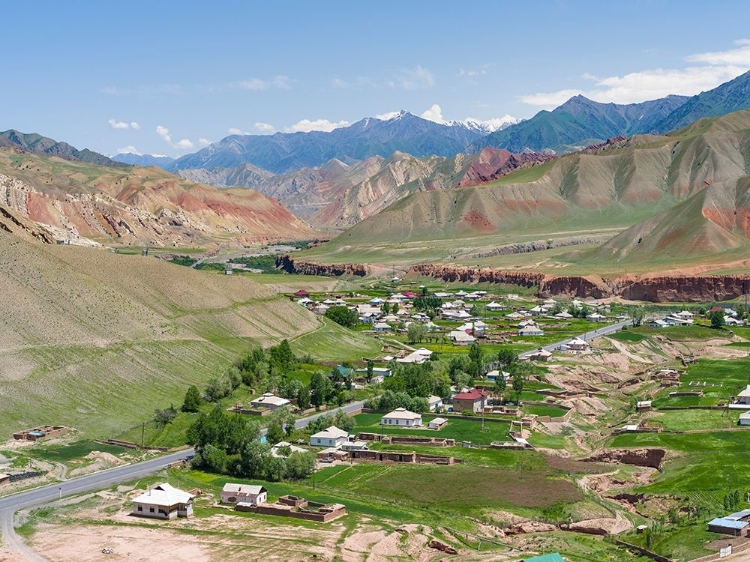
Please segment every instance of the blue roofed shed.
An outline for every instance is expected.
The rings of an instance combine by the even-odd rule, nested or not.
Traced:
[[[553,553],[549,554],[527,558],[523,558],[521,562],[564,562],[563,557],[558,553]]]
[[[717,518],[708,522],[708,531],[716,533],[725,534],[733,536],[745,536],[747,532],[748,522],[724,517],[725,518]]]

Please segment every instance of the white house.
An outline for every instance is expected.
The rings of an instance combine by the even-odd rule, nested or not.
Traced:
[[[493,302],[490,303],[486,305],[486,309],[493,312],[502,310],[506,307],[505,306],[497,303],[493,301]]]
[[[475,342],[476,338],[465,332],[460,330],[454,330],[448,334],[449,339],[456,345],[469,345]]]
[[[587,320],[594,322],[602,322],[606,321],[606,317],[598,313],[594,312],[594,313],[590,314],[587,316]]]
[[[416,413],[409,411],[404,408],[397,408],[397,409],[385,415],[381,419],[381,425],[408,427],[416,427],[422,425],[422,418],[421,414]]]
[[[741,409],[750,410],[750,385],[747,385],[745,389],[740,392],[736,397],[736,401],[728,406],[731,409]]]
[[[290,401],[286,399],[276,396],[271,393],[264,393],[262,396],[251,401],[251,405],[255,408],[265,408],[273,410],[289,405]]]
[[[739,419],[739,424],[742,425],[750,425],[750,411],[746,411],[746,412],[741,413]]]
[[[375,332],[382,333],[387,332],[391,330],[391,327],[387,324],[383,322],[380,322],[373,325],[373,331]]]
[[[590,350],[590,344],[584,340],[576,336],[567,343],[568,350],[569,350],[575,353],[581,353]]]
[[[432,395],[427,398],[429,410],[434,411],[441,407],[443,404],[442,398],[438,396]]]
[[[660,319],[656,319],[648,322],[648,326],[651,328],[665,328],[669,326],[669,324]]]
[[[529,360],[538,361],[546,362],[552,357],[552,353],[543,348],[540,348],[536,351],[535,351],[528,355]]]
[[[310,439],[310,445],[320,447],[332,447],[337,448],[339,447],[348,441],[348,432],[340,429],[334,426],[331,426],[326,429],[311,436]]]
[[[137,497],[133,501],[133,506],[132,515],[162,519],[172,519],[176,517],[188,517],[193,515],[193,494],[178,489],[173,487],[167,483],[160,483],[151,488],[145,493]]]
[[[555,318],[560,319],[571,319],[574,317],[570,313],[566,311],[563,311],[559,313],[554,315]]]
[[[500,375],[500,370],[492,370],[494,371],[489,371],[486,375],[487,382],[495,382],[499,379]],[[503,378],[508,381],[510,377],[510,373],[503,371],[502,374]]]
[[[536,326],[526,326],[518,330],[518,335],[523,337],[530,336],[540,336],[544,335],[543,330]]]
[[[221,502],[224,503],[236,504],[241,503],[255,505],[267,502],[267,491],[265,487],[258,485],[252,485],[232,483],[226,483],[223,488],[221,494]]]

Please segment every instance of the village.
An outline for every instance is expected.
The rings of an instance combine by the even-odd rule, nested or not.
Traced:
[[[423,473],[437,483],[455,472],[471,474],[477,483],[492,479],[487,500],[505,513],[516,511],[514,495],[510,466],[532,466],[527,475],[547,495],[534,508],[540,516],[503,515],[503,525],[482,526],[480,535],[460,539],[453,533],[429,540],[426,549],[448,553],[483,539],[497,560],[571,560],[554,533],[574,534],[573,544],[587,535],[621,537],[631,551],[651,552],[663,537],[693,529],[697,521],[703,538],[726,536],[741,550],[750,524],[750,509],[729,482],[722,494],[730,499],[716,504],[669,493],[661,516],[650,499],[627,495],[629,487],[659,486],[660,474],[675,461],[667,451],[693,430],[700,439],[718,432],[734,432],[750,424],[750,386],[740,373],[720,376],[702,364],[745,355],[743,317],[729,306],[638,312],[623,303],[553,299],[465,290],[450,292],[417,287],[418,293],[395,287],[377,295],[356,292],[321,294],[298,291],[288,297],[333,322],[339,310],[349,313],[348,328],[377,339],[381,353],[360,359],[290,370],[313,390],[315,373],[321,373],[330,396],[319,406],[300,404],[299,390],[290,394],[283,383],[270,387],[256,379],[249,391],[243,385],[214,403],[226,413],[261,425],[262,463],[290,465],[311,454],[314,466],[303,480],[256,478],[209,477],[205,467],[175,466],[161,479],[118,496],[119,516],[160,520],[200,520],[224,513],[240,517],[263,517],[329,525],[368,511],[361,494],[363,481],[372,482],[386,499],[397,492],[404,498],[434,494],[414,485],[413,477]],[[47,426],[19,432],[13,437],[34,447],[68,438],[64,426]],[[107,442],[108,447],[148,452],[148,447],[136,441],[141,428]],[[157,436],[194,419],[182,412],[153,435]],[[402,472],[413,487],[399,491],[388,469]],[[5,473],[0,480],[8,490],[28,485]],[[28,474],[34,474],[34,449],[2,450],[6,456],[29,450]],[[569,505],[562,516],[550,515],[563,499]],[[596,330],[608,325],[622,329],[601,337]],[[598,497],[593,504],[580,490]],[[522,555],[529,548],[542,557]],[[505,474],[505,483],[496,483],[497,474]],[[343,391],[350,401],[337,402]],[[744,432],[730,434],[744,440]]]

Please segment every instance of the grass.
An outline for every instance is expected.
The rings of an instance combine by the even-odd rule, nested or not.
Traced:
[[[524,414],[534,414],[540,416],[548,416],[552,418],[564,416],[568,411],[567,409],[553,405],[525,405],[522,407]]]
[[[615,340],[626,343],[639,343],[649,337],[645,334],[636,332],[628,330],[629,331],[621,331],[611,335],[607,336]]]
[[[86,440],[82,440],[67,444],[60,444],[48,445],[42,442],[32,447],[24,449],[23,453],[34,458],[50,462],[56,462],[67,464],[74,460],[78,460],[84,457],[93,451],[99,451],[117,455],[121,454],[125,451],[120,447],[113,446]]]
[[[654,407],[675,406],[683,407],[701,405],[714,405],[722,401],[726,401],[750,384],[750,378],[748,374],[750,367],[750,358],[744,357],[730,361],[706,359],[699,359],[696,363],[689,365],[687,371],[680,379],[680,387],[667,389],[654,402]],[[668,393],[676,391],[689,392],[701,390],[704,396],[697,397],[691,396],[669,397]]]
[[[430,437],[455,439],[457,443],[464,441],[469,441],[475,444],[489,445],[492,441],[509,441],[508,432],[510,423],[490,421],[485,422],[485,430],[483,433],[481,419],[470,419],[448,418],[448,423],[440,430],[389,427],[380,425],[381,414],[359,414],[353,417],[356,423],[355,432],[369,432],[389,435]],[[423,419],[423,424],[427,425],[430,420],[438,416],[425,415]]]
[[[352,331],[342,327],[326,318],[322,318],[322,323],[316,330],[289,341],[296,355],[310,354],[316,360],[327,362],[361,361],[363,357],[376,357],[380,352],[383,345],[375,338]]]
[[[724,429],[737,427],[739,413],[737,411],[717,410],[703,410],[693,409],[691,410],[671,410],[661,411],[657,417],[649,418],[649,423],[657,424],[669,431],[682,432],[691,430],[712,429]]]

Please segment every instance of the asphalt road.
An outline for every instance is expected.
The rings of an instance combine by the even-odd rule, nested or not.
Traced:
[[[45,559],[33,552],[17,535],[14,530],[14,514],[19,509],[47,504],[59,498],[105,488],[118,483],[135,480],[155,473],[171,464],[194,454],[194,449],[187,449],[182,451],[165,455],[137,463],[113,468],[104,471],[0,498],[0,527],[5,547],[22,555],[32,562],[45,562]],[[631,321],[624,320],[615,324],[600,327],[579,336],[587,341],[600,336],[608,335],[619,331]],[[301,429],[327,412],[321,412],[295,421],[295,429]],[[364,401],[357,401],[339,408],[349,414],[362,408]],[[551,352],[561,345],[570,342],[570,338],[544,347]],[[526,352],[519,355],[524,357],[534,352]]]

